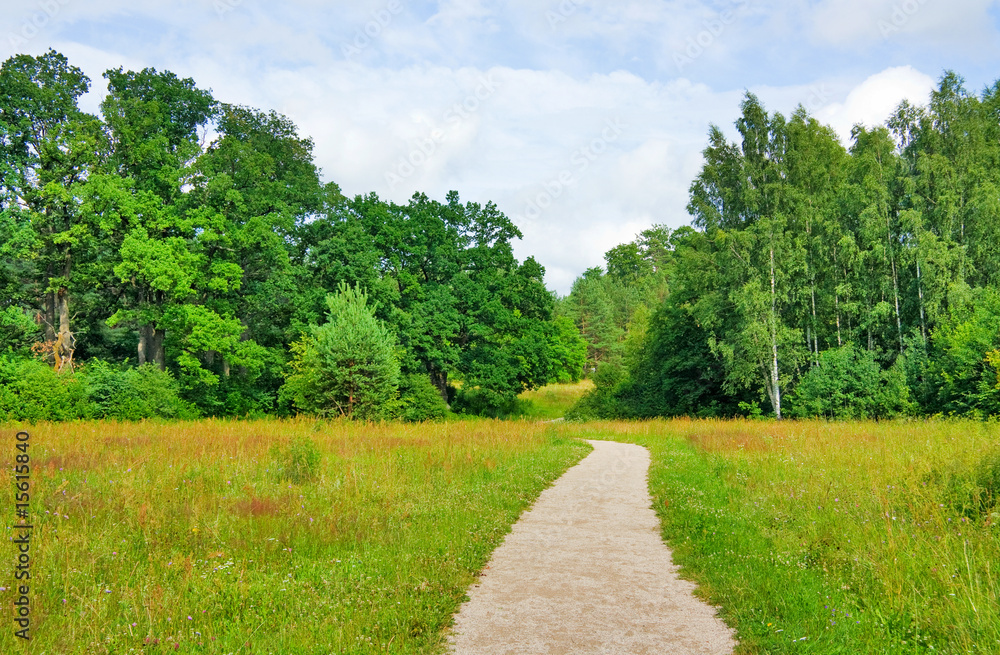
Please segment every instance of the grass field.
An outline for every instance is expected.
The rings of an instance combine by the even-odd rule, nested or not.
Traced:
[[[953,422],[864,423],[675,421],[671,422],[586,424],[566,427],[566,435],[610,438],[646,445],[652,452],[650,487],[663,522],[664,534],[686,576],[698,582],[705,599],[723,607],[722,615],[738,632],[741,653],[1000,653],[1000,431],[995,423]]]
[[[469,586],[523,509],[554,479],[583,456],[589,447],[558,435],[550,426],[524,422],[465,421],[451,424],[364,426],[303,421],[40,424],[30,428],[31,486],[31,642],[14,637],[14,545],[5,546],[0,573],[0,653],[77,653],[425,653],[439,651],[446,628]],[[7,456],[14,463],[15,428],[4,426]],[[14,523],[13,485],[6,485],[5,508]]]
[[[560,384],[553,384],[537,389],[522,393],[518,398],[521,404],[521,412],[525,418],[552,420],[563,417],[567,410],[571,407],[585,394],[594,388],[593,381],[586,379],[576,383]]]
[[[673,421],[560,424],[466,420],[440,424],[367,426],[301,421],[39,424],[31,431],[31,643],[13,637],[15,546],[9,543],[0,570],[0,653],[441,653],[451,614],[514,520],[541,490],[586,453],[580,438],[612,439],[644,445],[651,450],[650,488],[676,561],[738,633],[741,653],[1000,653],[1000,443],[996,424],[968,422],[869,423]],[[4,426],[9,461],[15,462],[14,426]],[[13,485],[8,485],[7,510],[14,521]]]

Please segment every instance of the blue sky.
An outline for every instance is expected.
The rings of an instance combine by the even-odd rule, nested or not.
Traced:
[[[583,270],[602,263],[602,253],[652,224],[684,225],[688,186],[698,171],[711,122],[731,132],[743,92],[754,91],[769,109],[789,113],[800,103],[847,139],[853,123],[880,124],[903,98],[922,105],[944,70],[956,70],[976,92],[1000,79],[1000,0],[721,0],[713,3],[690,0],[439,0],[301,0],[279,3],[256,0],[180,0],[173,2],[122,0],[5,0],[0,19],[0,54],[39,53],[54,47],[89,74],[95,85],[84,106],[94,112],[103,92],[102,71],[111,68],[170,70],[213,90],[219,100],[283,112],[315,141],[318,166],[349,195],[371,192],[402,203],[417,190],[442,200],[449,189],[458,190],[464,200],[494,201],[525,233],[515,250],[520,258],[533,254],[547,268],[547,284],[564,295]]]

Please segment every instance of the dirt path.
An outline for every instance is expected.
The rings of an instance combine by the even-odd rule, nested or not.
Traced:
[[[621,654],[731,654],[734,644],[731,631],[715,614],[715,609],[692,597],[693,583],[678,579],[669,549],[661,542],[659,525],[647,489],[648,451],[640,446],[592,441],[595,450],[542,494],[532,509],[524,514],[500,548],[456,617],[451,641],[455,655],[531,653],[568,654],[592,653]]]

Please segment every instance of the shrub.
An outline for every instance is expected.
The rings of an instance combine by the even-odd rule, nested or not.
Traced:
[[[551,364],[548,382],[553,383],[561,383],[578,382],[582,377],[587,355],[587,342],[582,338],[576,325],[570,317],[561,316],[553,319],[550,331],[549,340],[551,351]]]
[[[0,311],[0,344],[5,344],[8,351],[14,353],[27,354],[32,344],[41,338],[41,329],[25,311],[18,307],[10,306]]]
[[[180,419],[195,418],[199,412],[180,397],[180,385],[169,371],[162,371],[152,363],[135,368],[118,368],[98,360],[87,362],[81,372],[86,378],[93,417],[135,421],[150,418],[175,418]]]
[[[911,413],[913,409],[905,374],[901,363],[884,372],[870,351],[856,349],[851,343],[839,348],[825,351],[820,354],[819,364],[808,371],[791,394],[791,415],[799,417],[823,417],[833,419],[853,419],[890,418]]]
[[[503,418],[519,414],[523,403],[516,397],[512,398],[490,389],[476,387],[471,389],[461,388],[456,395],[452,408],[456,413],[483,416],[491,418]]]
[[[444,418],[447,414],[448,408],[439,391],[426,375],[414,374],[403,377],[400,387],[401,416],[405,421],[418,422]]]
[[[0,355],[0,420],[17,421],[59,421],[89,418],[91,411],[86,386],[81,375],[72,372],[60,374],[44,363],[31,359],[21,359]]]
[[[624,385],[629,384],[626,372],[622,366],[616,363],[603,362],[599,365],[593,377],[595,388],[582,397],[577,403],[566,412],[565,419],[570,420],[586,420],[622,418],[623,410],[617,397]]]

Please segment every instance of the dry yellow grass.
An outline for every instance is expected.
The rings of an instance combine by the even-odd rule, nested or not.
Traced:
[[[181,652],[431,652],[440,646],[442,633],[466,588],[522,509],[586,450],[537,424],[481,421],[419,425],[373,425],[297,420],[289,421],[204,421],[174,424],[93,422],[31,426],[31,521],[35,526],[31,554],[31,641],[25,650],[12,633],[13,553],[9,551],[0,591],[0,652],[62,653]],[[284,477],[294,452],[319,454],[312,480],[297,484]],[[14,426],[4,426],[0,433],[8,435],[13,460]],[[13,513],[12,485],[5,504]]]

